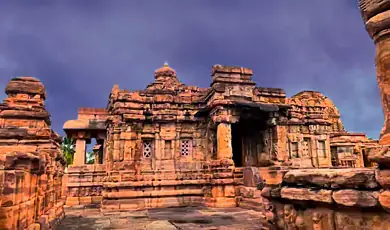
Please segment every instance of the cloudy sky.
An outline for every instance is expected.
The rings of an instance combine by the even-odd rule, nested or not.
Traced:
[[[375,75],[374,62],[374,46],[366,32],[358,10],[356,0],[276,0],[270,1],[248,0],[243,1],[223,0],[198,0],[132,1],[128,0],[102,1],[94,0],[54,1],[9,1],[0,2],[0,86],[2,90],[11,77],[25,75],[34,76],[42,80],[48,91],[47,109],[52,113],[53,128],[62,134],[62,125],[67,120],[76,118],[78,107],[105,107],[111,87],[116,83],[122,88],[133,90],[141,89],[154,80],[153,72],[166,61],[177,70],[180,80],[189,85],[209,86],[211,66],[215,64],[243,66],[254,69],[254,78],[258,86],[284,88],[289,97],[302,90],[318,90],[331,98],[340,110],[347,131],[366,132],[370,137],[377,138],[383,123],[383,117]],[[2,93],[0,99],[6,96]]]

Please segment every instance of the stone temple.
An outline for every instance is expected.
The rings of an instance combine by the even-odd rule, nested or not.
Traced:
[[[77,120],[69,120],[63,126],[68,137],[76,140],[75,162],[68,168],[69,176],[66,205],[101,203],[103,209],[133,209],[167,207],[189,205],[204,205],[214,207],[237,207],[237,190],[240,185],[256,187],[258,183],[268,180],[277,182],[285,170],[296,168],[370,167],[371,163],[367,161],[366,148],[378,145],[377,141],[368,139],[364,134],[346,132],[341,121],[339,112],[331,100],[319,92],[303,91],[290,98],[286,97],[284,89],[258,87],[252,79],[252,70],[247,68],[216,65],[212,67],[210,88],[202,88],[184,85],[179,79],[175,70],[166,64],[154,72],[154,81],[143,90],[131,92],[115,85],[110,94],[107,108],[80,108]],[[91,165],[85,164],[86,143],[90,143],[92,138],[96,138],[96,162]]]
[[[209,89],[182,84],[176,71],[166,64],[154,72],[154,81],[143,90],[130,92],[115,85],[110,91],[107,108],[79,108],[74,120],[69,120],[62,126],[67,136],[75,141],[75,152],[73,164],[67,162],[60,147],[62,139],[51,127],[50,113],[45,109],[46,89],[38,79],[31,77],[19,77],[11,79],[5,90],[7,97],[0,105],[0,229],[271,229],[322,229],[327,230],[356,229],[375,230],[390,229],[390,104],[389,100],[390,58],[390,0],[359,0],[359,6],[365,26],[376,47],[376,62],[377,77],[385,118],[384,125],[379,140],[372,140],[362,133],[353,133],[345,131],[338,110],[331,100],[319,92],[304,91],[288,98],[283,89],[258,87],[252,79],[253,72],[249,68],[214,65],[211,71],[211,83]],[[93,144],[93,164],[87,157],[88,146]]]

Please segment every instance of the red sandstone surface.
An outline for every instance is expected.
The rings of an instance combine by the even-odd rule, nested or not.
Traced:
[[[258,228],[271,229],[386,229],[390,222],[390,180],[389,85],[388,66],[389,54],[390,0],[360,0],[359,4],[367,30],[376,45],[377,76],[386,120],[379,141],[368,139],[364,134],[345,131],[337,108],[330,99],[319,92],[303,91],[288,99],[283,89],[257,87],[252,79],[253,71],[247,68],[216,65],[212,66],[212,81],[209,88],[201,88],[182,84],[175,70],[166,64],[154,72],[155,81],[142,90],[131,92],[114,85],[110,94],[108,108],[79,108],[77,120],[69,120],[64,125],[65,134],[76,141],[74,162],[64,175],[65,162],[59,147],[60,137],[50,127],[50,116],[44,106],[46,91],[41,82],[33,77],[21,77],[12,79],[5,89],[8,96],[0,106],[0,229],[54,229],[64,216],[63,205],[65,200],[69,216],[60,228],[72,227],[72,214],[96,217],[92,222],[78,221],[81,226],[110,227],[114,220],[134,227],[137,220],[128,216],[138,209],[151,214],[139,227],[151,229],[158,228],[177,229],[181,223],[164,215],[157,216],[151,209],[158,208],[193,206],[198,208],[179,209],[191,212],[202,210],[201,218],[210,210],[237,211],[237,206],[248,209],[260,220]],[[97,143],[94,148],[95,164],[86,164],[86,146],[94,137]],[[75,207],[97,205],[103,211],[77,212]],[[208,227],[198,223],[193,229]],[[113,217],[116,213],[127,218]],[[236,230],[245,225],[235,225]]]

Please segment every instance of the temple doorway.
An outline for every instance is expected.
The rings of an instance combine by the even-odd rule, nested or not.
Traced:
[[[236,167],[257,166],[262,154],[267,151],[265,147],[269,144],[269,141],[265,135],[266,129],[265,119],[241,119],[239,122],[232,124],[232,142],[233,160]]]
[[[234,124],[232,124],[232,142],[233,156],[233,160],[236,167],[243,167],[244,157],[243,149],[242,147],[243,143],[242,141],[243,139],[242,130],[238,122]]]
[[[363,162],[364,166],[363,164],[362,167],[372,167],[372,164],[369,160],[367,154],[366,149],[362,149]]]

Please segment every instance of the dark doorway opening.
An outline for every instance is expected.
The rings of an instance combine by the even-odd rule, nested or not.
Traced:
[[[242,130],[238,122],[234,124],[232,124],[232,142],[233,160],[236,167],[243,167],[243,154],[242,143],[243,137]]]
[[[339,166],[338,164],[338,160],[337,147],[333,146],[331,146],[331,160],[332,166]]]
[[[232,142],[233,160],[236,167],[257,166],[258,164],[259,158],[265,151],[266,141],[268,145],[271,144],[270,140],[265,140],[263,133],[267,128],[264,117],[263,119],[256,118],[258,119],[245,119],[241,118],[239,122],[232,124]]]
[[[372,166],[370,161],[369,161],[368,157],[366,153],[366,150],[364,149],[362,149],[363,161],[363,165],[364,163],[363,167],[370,167]]]

